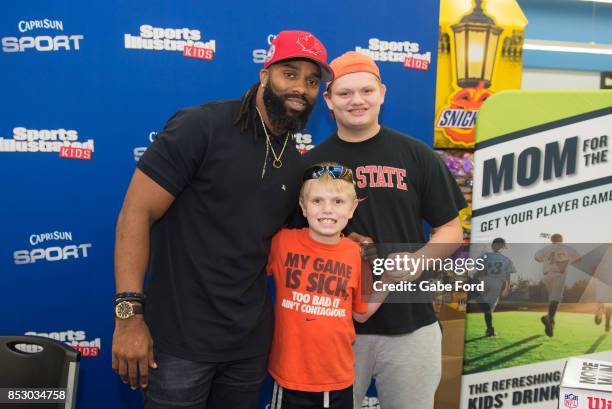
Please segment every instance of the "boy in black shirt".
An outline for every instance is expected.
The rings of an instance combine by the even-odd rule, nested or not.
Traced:
[[[457,212],[466,205],[463,195],[445,166],[433,151],[422,142],[380,125],[377,121],[386,90],[381,81],[379,69],[371,58],[355,52],[348,52],[330,63],[336,75],[323,96],[337,123],[338,131],[305,155],[306,166],[325,161],[335,161],[351,168],[355,175],[359,204],[352,220],[348,227],[349,237],[360,243],[427,243],[422,220],[428,222],[435,230],[428,243],[461,243],[462,233]],[[381,407],[388,409],[422,409],[433,408],[434,395],[440,378],[441,354],[441,334],[431,303],[386,303],[364,324],[356,323],[357,338],[354,347],[356,357],[355,404],[359,408],[373,376],[375,380]],[[412,256],[447,257],[456,247],[426,245]],[[418,274],[408,279],[418,279]]]

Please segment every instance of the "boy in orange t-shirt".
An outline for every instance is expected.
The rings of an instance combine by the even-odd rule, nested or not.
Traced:
[[[310,227],[299,230],[283,229],[273,238],[268,262],[268,273],[273,275],[276,285],[275,328],[268,370],[275,381],[271,409],[318,408],[353,409],[354,356],[352,350],[355,334],[352,318],[363,323],[378,309],[380,303],[362,303],[361,298],[361,258],[359,245],[341,235],[358,204],[351,170],[333,162],[312,166],[305,173],[299,203]]]

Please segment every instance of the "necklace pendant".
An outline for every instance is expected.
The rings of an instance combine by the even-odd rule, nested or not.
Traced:
[[[273,167],[277,169],[281,168],[283,164],[281,160],[279,159],[274,159],[272,163]]]

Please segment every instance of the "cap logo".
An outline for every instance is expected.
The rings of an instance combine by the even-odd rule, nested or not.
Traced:
[[[303,48],[302,50],[317,56],[321,53],[322,49],[320,43],[312,35],[308,34],[309,35],[302,36],[297,38],[296,43]]]
[[[275,45],[273,44],[271,44],[269,49],[267,53],[265,58],[264,63],[271,61],[275,53]]]

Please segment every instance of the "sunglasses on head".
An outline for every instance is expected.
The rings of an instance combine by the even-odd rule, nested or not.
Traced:
[[[311,167],[306,170],[303,177],[303,181],[314,179],[319,179],[322,175],[326,173],[334,179],[341,179],[351,183],[354,183],[352,171],[351,169],[340,165],[316,165]]]

